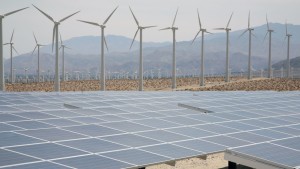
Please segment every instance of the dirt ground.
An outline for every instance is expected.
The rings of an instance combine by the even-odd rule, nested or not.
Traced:
[[[244,90],[248,91],[265,90],[285,91],[294,90],[300,90],[300,79],[282,79],[278,78],[274,79],[256,78],[249,80],[242,78],[237,77],[231,79],[231,82],[225,83],[223,78],[205,78],[206,85],[201,87],[199,85],[199,78],[181,78],[177,79],[177,90],[205,91],[225,91]],[[99,81],[93,80],[86,80],[82,81],[71,81],[61,82],[61,91],[99,91],[100,89]],[[28,91],[42,91],[49,92],[53,91],[54,82],[44,82],[40,83],[29,83],[7,84],[6,87],[6,91],[13,91],[17,92]],[[132,91],[138,89],[138,80],[128,80],[125,79],[121,80],[106,80],[106,90],[121,91]],[[144,81],[144,91],[172,91],[171,87],[171,79],[148,79]]]

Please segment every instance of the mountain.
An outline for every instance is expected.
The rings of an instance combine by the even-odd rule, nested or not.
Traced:
[[[80,37],[75,37],[63,42],[73,50],[66,50],[65,58],[66,66],[66,71],[72,72],[73,71],[97,72],[100,64],[100,36],[84,36]],[[135,72],[138,70],[139,53],[138,49],[139,47],[138,41],[134,42],[133,48],[129,51],[129,47],[131,43],[132,39],[126,37],[113,35],[108,35],[106,38],[109,48],[109,52],[106,51],[106,65],[107,71],[114,72]],[[225,44],[226,36],[224,32],[205,36],[205,68],[207,73],[224,73],[225,67]],[[153,69],[157,72],[158,70],[170,72],[171,68],[172,50],[172,43],[168,42],[159,43],[149,42],[144,42],[144,67],[145,71]],[[201,51],[199,37],[192,46],[190,41],[185,41],[177,42],[177,48],[176,55],[179,72],[192,74],[199,72],[200,56]],[[244,30],[239,30],[230,32],[230,66],[233,72],[237,72],[247,70],[248,54],[248,36],[246,33],[243,37],[239,37]],[[267,53],[268,41],[263,41],[266,34],[266,25],[262,25],[254,28],[254,35],[252,43],[252,52],[253,68],[258,70],[267,68],[268,52]],[[284,41],[285,33],[285,25],[271,22],[270,27],[275,30],[272,41],[272,61],[275,63],[286,58],[286,41]],[[18,73],[23,73],[23,67],[30,67],[30,72],[34,73],[37,68],[37,58],[36,54],[32,55],[29,53],[13,57],[13,63]],[[51,44],[41,48],[41,68],[46,71],[49,70],[54,71],[54,56]],[[293,36],[291,43],[291,59],[299,55],[300,51],[300,30],[300,25],[288,25],[289,31]],[[9,73],[10,65],[10,60],[5,60],[5,71]]]
[[[290,66],[294,68],[298,68],[299,70],[300,66],[300,56],[297,57],[290,60]],[[278,69],[284,68],[285,70],[286,66],[286,59],[281,61],[280,61],[272,65],[272,67],[276,70],[280,70]]]

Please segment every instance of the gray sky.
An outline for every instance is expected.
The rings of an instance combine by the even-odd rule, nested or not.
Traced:
[[[100,35],[100,29],[94,26],[81,23],[75,20],[79,19],[102,23],[118,4],[119,8],[107,24],[106,35],[110,34],[126,36],[132,38],[136,30],[136,26],[128,7],[131,6],[141,25],[156,25],[159,27],[144,31],[144,41],[162,42],[163,41],[171,41],[171,31],[158,31],[159,28],[170,26],[174,17],[177,7],[179,7],[179,11],[176,24],[179,28],[177,35],[177,41],[192,40],[198,29],[197,15],[196,11],[198,7],[203,26],[208,29],[225,26],[231,13],[234,12],[231,25],[233,30],[244,29],[247,25],[247,19],[248,11],[251,10],[251,22],[252,26],[257,26],[265,24],[265,16],[267,12],[270,22],[284,23],[286,19],[293,24],[300,24],[300,9],[300,0],[0,0],[0,13],[3,14],[29,5],[29,9],[5,18],[3,24],[4,43],[9,41],[12,30],[15,29],[15,35],[14,40],[16,49],[21,53],[31,52],[35,46],[32,34],[33,30],[41,44],[51,44],[53,23],[30,5],[34,4],[54,18],[58,20],[80,9],[80,13],[62,23],[60,27],[60,32],[62,33],[63,39],[67,39],[78,36],[91,35]],[[6,59],[8,56],[8,47],[4,48]]]

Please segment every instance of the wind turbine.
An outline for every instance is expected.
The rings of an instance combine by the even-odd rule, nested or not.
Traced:
[[[174,26],[176,19],[178,11],[178,9],[177,9],[173,22],[171,27],[169,27],[161,29],[159,30],[172,30],[173,34],[173,54],[172,69],[172,89],[175,89],[176,87],[176,30],[178,30],[178,27],[174,27]]]
[[[105,65],[104,48],[104,43],[105,45],[107,50],[108,50],[107,43],[105,38],[104,29],[106,28],[106,24],[109,20],[113,14],[117,9],[118,8],[117,6],[103,23],[102,25],[98,24],[99,23],[91,22],[87,21],[79,20],[78,21],[82,22],[96,26],[100,27],[101,29],[101,71],[100,84],[101,82],[100,86],[101,86],[100,90],[105,91]]]
[[[60,85],[59,68],[59,49],[58,45],[59,37],[58,39],[59,26],[62,22],[74,15],[80,12],[81,11],[78,11],[58,21],[56,21],[50,16],[44,12],[34,5],[33,6],[50,20],[54,23],[53,33],[52,44],[52,51],[54,46],[54,40],[55,42],[55,51],[56,55],[55,62],[55,80],[54,87],[56,92],[59,92],[60,90]]]
[[[266,15],[267,28],[267,32],[264,38],[265,41],[266,38],[268,34],[269,36],[269,52],[268,67],[268,78],[271,78],[272,65],[271,64],[271,49],[272,37],[272,33],[275,31],[271,29],[269,25],[268,18]]]
[[[232,13],[228,22],[225,28],[218,28],[215,30],[225,30],[226,32],[226,68],[225,72],[226,72],[225,78],[225,82],[229,82],[230,81],[229,72],[229,33],[231,30],[231,28],[229,28],[229,25],[233,15],[233,13]]]
[[[285,24],[286,28],[286,38],[288,39],[287,42],[288,42],[287,45],[287,62],[286,60],[287,68],[287,78],[291,77],[290,76],[290,39],[292,35],[293,34],[289,34],[288,31],[287,23]]]
[[[65,81],[65,51],[64,53],[66,47],[67,50],[68,49],[72,49],[70,48],[64,44],[63,43],[61,35],[60,36],[61,45],[59,49],[62,49],[62,81]]]
[[[5,17],[20,11],[27,9],[28,7],[20,9],[10,12],[9,12],[3,15],[0,15],[0,45],[1,43],[0,48],[0,91],[5,91],[5,87],[4,72],[4,64],[3,49],[3,45],[2,47],[3,41],[3,26],[2,22]]]
[[[45,45],[43,45],[38,43],[38,42],[34,33],[33,32],[34,39],[36,43],[36,45],[32,53],[32,56],[37,48],[38,58],[38,71],[37,69],[38,77],[38,82],[40,82],[40,47],[43,46]]]
[[[132,43],[131,44],[130,49],[131,49],[136,37],[138,32],[140,32],[140,52],[139,69],[139,91],[143,91],[143,30],[148,28],[157,27],[155,26],[140,26],[138,21],[133,12],[131,8],[129,7],[135,21],[138,27],[133,39]]]
[[[11,36],[10,42],[8,43],[2,44],[5,45],[10,45],[10,61],[11,59],[10,65],[11,63],[10,67],[11,65],[10,72],[10,80],[12,84],[13,82],[13,61],[12,63],[13,51],[15,51],[18,55],[18,53],[14,47],[13,45],[15,44],[11,41],[13,41],[14,31],[14,29]]]
[[[247,32],[249,32],[249,47],[248,62],[248,79],[251,79],[252,77],[252,65],[251,61],[252,63],[251,58],[251,40],[252,36],[253,36],[255,35],[251,32],[254,31],[254,28],[251,28],[250,25],[250,13],[249,11],[248,18],[248,27],[240,36],[240,37],[242,36]]]
[[[204,74],[204,33],[207,33],[212,34],[206,30],[207,29],[202,28],[202,26],[200,18],[198,9],[197,8],[198,20],[200,28],[198,32],[192,42],[192,45],[198,36],[200,32],[202,32],[202,36],[201,39],[202,37],[201,46],[201,68],[200,77],[201,75],[200,80],[201,78],[200,82],[200,86],[204,86],[205,85]]]

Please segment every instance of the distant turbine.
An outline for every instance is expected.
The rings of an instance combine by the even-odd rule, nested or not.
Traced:
[[[12,63],[13,51],[15,51],[18,55],[18,53],[14,47],[13,45],[15,44],[11,41],[13,41],[14,31],[14,29],[11,36],[10,42],[8,43],[2,44],[5,45],[10,45],[10,57],[11,63],[10,67],[11,65],[10,72],[10,82],[13,83],[13,61]]]
[[[230,81],[229,72],[229,33],[231,30],[231,28],[229,28],[229,25],[233,15],[233,13],[232,13],[228,22],[225,28],[218,28],[215,30],[225,30],[226,32],[226,68],[225,72],[226,72],[225,78],[225,82],[229,82]]]
[[[4,70],[4,64],[3,49],[3,45],[2,47],[3,41],[3,26],[2,22],[5,17],[15,13],[23,10],[29,8],[27,7],[25,8],[24,8],[10,12],[3,15],[0,15],[0,45],[1,43],[0,48],[0,91],[5,91],[5,87]]]
[[[176,87],[176,30],[178,30],[178,27],[174,27],[174,26],[176,19],[178,11],[178,9],[177,9],[173,22],[171,27],[169,27],[161,29],[159,30],[167,30],[171,29],[173,33],[173,55],[172,70],[172,89],[175,89]]]
[[[38,43],[38,42],[34,33],[33,32],[34,39],[36,43],[36,45],[32,53],[32,55],[33,55],[37,47],[38,57],[38,71],[37,69],[38,77],[37,75],[38,79],[38,82],[40,82],[40,47],[43,46],[45,45],[43,45]]]
[[[286,26],[286,36],[288,40],[287,49],[287,62],[286,60],[287,68],[287,78],[290,78],[290,39],[292,35],[288,33],[288,30],[287,23],[285,24]]]
[[[249,11],[248,18],[248,27],[240,36],[240,37],[244,35],[247,32],[249,32],[249,48],[248,63],[248,79],[252,79],[252,65],[251,61],[252,63],[251,58],[251,39],[253,35],[254,37],[254,34],[252,32],[254,29],[250,27],[250,13]]]
[[[102,25],[101,25],[97,23],[87,21],[79,20],[78,21],[93,25],[98,26],[101,28],[101,77],[100,81],[101,85],[100,83],[101,89],[103,91],[105,91],[106,84],[105,83],[105,65],[104,48],[104,43],[108,51],[107,43],[105,37],[104,30],[106,27],[106,25],[105,25],[111,17],[115,11],[116,11],[118,7],[116,7],[113,11],[103,23]]]
[[[198,32],[192,42],[192,45],[198,36],[201,31],[202,33],[202,37],[201,37],[202,39],[201,44],[202,42],[201,47],[201,68],[200,77],[201,75],[200,80],[201,78],[200,82],[200,86],[204,86],[205,85],[204,74],[204,33],[207,33],[212,34],[206,30],[207,29],[202,28],[202,26],[200,18],[198,9],[197,8],[198,20],[200,28]]]
[[[272,37],[272,33],[275,31],[271,29],[270,28],[268,20],[268,18],[266,15],[267,28],[267,32],[264,38],[265,41],[266,38],[268,34],[269,36],[269,52],[268,67],[268,78],[271,78],[272,65],[271,64],[271,49]]]
[[[133,39],[132,43],[131,44],[130,49],[131,49],[136,37],[138,32],[140,31],[140,54],[139,71],[139,91],[143,91],[143,47],[142,49],[143,41],[143,35],[142,33],[143,29],[151,28],[153,27],[157,27],[155,26],[146,26],[144,27],[139,25],[139,23],[133,12],[131,8],[129,7],[135,21],[138,27]]]
[[[33,5],[34,7],[44,15],[50,20],[54,23],[53,33],[52,44],[52,51],[54,46],[54,40],[55,42],[55,51],[56,55],[55,62],[55,84],[54,82],[55,91],[58,92],[60,91],[60,85],[59,68],[59,53],[58,40],[59,42],[58,34],[59,30],[58,28],[61,22],[62,22],[74,15],[80,12],[81,11],[78,11],[58,21],[56,21],[50,16],[41,10],[37,7]]]
[[[64,53],[66,47],[67,50],[68,49],[72,49],[70,48],[64,44],[63,43],[61,35],[60,36],[61,45],[59,49],[62,49],[62,81],[65,81],[65,51]]]

